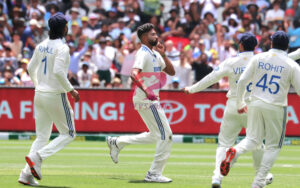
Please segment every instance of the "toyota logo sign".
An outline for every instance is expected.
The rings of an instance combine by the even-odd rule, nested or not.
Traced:
[[[185,106],[180,103],[176,101],[170,100],[162,100],[160,103],[165,112],[167,117],[170,124],[176,124],[182,122],[185,118],[187,114],[187,110],[186,110]]]

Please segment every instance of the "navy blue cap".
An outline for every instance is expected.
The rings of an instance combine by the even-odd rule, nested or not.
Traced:
[[[255,47],[258,43],[255,35],[251,33],[247,32],[248,33],[243,33],[237,36],[238,37],[239,43],[241,43],[246,51],[253,51]]]
[[[289,42],[289,38],[287,33],[283,31],[276,31],[271,37],[271,38],[273,44],[273,48],[281,49],[282,50],[286,50],[288,48]]]
[[[60,12],[57,13],[50,17],[49,22],[48,20],[48,24],[50,28],[51,29],[59,28],[63,27],[64,28],[68,21],[64,14],[63,14]]]

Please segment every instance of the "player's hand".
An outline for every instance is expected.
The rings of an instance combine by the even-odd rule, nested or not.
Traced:
[[[80,99],[79,93],[74,89],[71,91],[70,92],[71,96],[75,99],[75,102],[78,102]]]
[[[183,88],[182,91],[186,94],[191,94],[189,90],[187,88]]]
[[[147,97],[147,99],[152,100],[150,101],[158,100],[157,96],[153,93],[154,92],[148,89],[147,90],[146,88],[145,93]]]
[[[238,109],[238,113],[240,114],[247,113],[248,109],[247,106],[243,107],[242,109]]]
[[[165,49],[164,45],[159,42],[158,42],[156,46],[155,47],[156,51],[158,51],[163,57],[165,54]]]

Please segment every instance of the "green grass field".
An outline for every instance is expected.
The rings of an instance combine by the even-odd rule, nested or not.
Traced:
[[[119,164],[115,164],[110,160],[109,151],[105,142],[83,141],[75,141],[60,152],[44,161],[42,170],[43,180],[40,181],[41,187],[51,187],[56,188],[60,187],[85,188],[130,188],[158,187],[169,188],[191,188],[195,187],[202,188],[210,188],[211,176],[214,168],[215,150],[218,145],[212,144],[174,144],[170,159],[164,172],[164,175],[173,179],[173,182],[168,184],[146,183],[143,180],[153,158],[155,147],[154,145],[141,145],[129,146],[123,149],[120,155]],[[18,176],[25,163],[24,157],[27,153],[31,145],[32,141],[0,141],[0,188],[24,187],[17,183]],[[271,171],[274,175],[274,182],[267,188],[300,188],[300,146],[284,146],[279,157]],[[244,188],[251,187],[251,183],[254,177],[254,171],[252,167],[252,158],[250,154],[240,157],[238,162],[227,177],[223,179],[222,188]]]

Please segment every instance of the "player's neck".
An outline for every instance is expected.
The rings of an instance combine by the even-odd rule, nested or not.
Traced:
[[[147,46],[150,50],[153,50],[153,46],[152,45],[143,43],[143,45]]]

